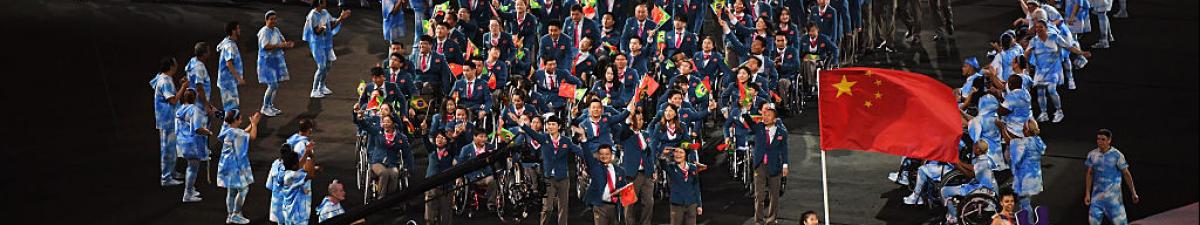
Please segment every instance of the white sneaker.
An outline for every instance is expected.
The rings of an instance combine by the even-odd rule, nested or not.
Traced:
[[[1102,42],[1098,42],[1092,45],[1091,48],[1096,49],[1105,49],[1110,47],[1107,41],[1100,41]]]
[[[201,197],[201,193],[197,191],[192,191],[190,194],[190,196],[197,197],[197,198]]]
[[[317,98],[315,99],[323,98],[326,96],[320,92],[321,91],[315,90],[310,93],[310,98]]]
[[[1072,79],[1068,81],[1068,89],[1070,90],[1074,90],[1076,89],[1076,85],[1074,80]]]
[[[182,181],[175,179],[171,179],[170,181],[164,182],[160,182],[160,185],[163,187],[167,187],[179,185],[183,183]]]
[[[1042,113],[1041,112],[1037,118],[1037,121],[1040,122],[1044,122],[1049,121],[1049,117],[1047,113],[1043,112]]]
[[[1061,122],[1064,116],[1065,116],[1062,110],[1060,109],[1061,110],[1056,110],[1056,113],[1055,111],[1054,115],[1052,122],[1054,123],[1058,123]]]
[[[202,198],[194,196],[184,196],[182,200],[183,203],[191,203],[198,202],[202,201]]]
[[[321,90],[320,90],[323,95],[332,95],[333,93],[334,92],[326,87],[321,87]]]
[[[915,195],[910,195],[903,198],[903,203],[909,205],[918,205],[923,204],[923,201],[918,197],[914,194]]]
[[[887,177],[890,181],[899,183],[898,178],[898,172],[890,172]]]
[[[1112,17],[1116,18],[1128,18],[1129,16],[1126,10],[1121,10]]]
[[[236,213],[227,218],[226,223],[229,224],[247,224],[251,221],[250,220],[246,218],[239,213]]]
[[[273,111],[268,108],[264,108],[260,110],[260,113],[265,116],[270,117],[275,117],[276,115]]]

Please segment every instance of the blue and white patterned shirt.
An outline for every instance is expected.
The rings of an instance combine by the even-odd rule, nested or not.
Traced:
[[[155,127],[158,129],[169,129],[174,127],[173,120],[177,106],[167,100],[175,96],[176,91],[173,79],[172,77],[162,73],[160,73],[149,82],[154,91],[153,102],[155,117]]]

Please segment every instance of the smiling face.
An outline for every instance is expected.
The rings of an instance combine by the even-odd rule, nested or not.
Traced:
[[[272,28],[274,28],[278,22],[277,15],[273,14],[272,15],[267,17],[265,23],[266,26]]]

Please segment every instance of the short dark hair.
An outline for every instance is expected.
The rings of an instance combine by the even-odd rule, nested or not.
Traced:
[[[611,145],[607,144],[600,144],[597,149],[597,153],[598,152],[603,149],[608,149],[611,153],[613,149]]]
[[[385,70],[381,67],[374,67],[370,69],[370,72],[372,76],[382,76],[386,74]]]
[[[551,20],[547,26],[548,28],[551,27],[557,27],[561,28],[561,23],[563,23],[559,20]]]
[[[231,123],[235,122],[240,115],[240,113],[238,109],[231,109],[226,112],[226,114],[224,120],[224,122],[228,123],[232,124]]]
[[[570,11],[573,12],[582,12],[583,8],[581,5],[577,4],[572,6],[571,5]]]
[[[172,68],[177,62],[175,58],[171,57],[167,56],[169,57],[163,57],[160,61],[159,68],[159,72],[164,73],[165,73],[171,70],[171,66]]]
[[[299,122],[299,131],[312,131],[316,126],[315,121],[310,118],[301,118]]]
[[[1007,196],[1011,197],[1015,200],[1017,200],[1017,195],[1015,191],[1010,187],[1003,187],[1002,189],[1001,187],[998,197],[1001,198],[997,200],[1002,200],[1003,197]]]
[[[403,43],[399,41],[393,41],[389,44],[392,45],[397,45],[401,47],[402,48],[404,47]]]
[[[396,57],[402,59],[404,59],[404,56],[402,54],[398,53],[393,53],[388,57]]]
[[[225,33],[227,36],[231,36],[236,29],[238,28],[239,24],[237,21],[230,21],[225,25],[224,29]]]
[[[482,128],[477,128],[473,129],[474,133],[473,136],[477,136],[482,135],[487,136],[488,134],[486,130]]]
[[[802,215],[800,219],[801,221],[805,220],[808,216],[817,216],[817,213],[814,211],[810,210],[802,213]]]
[[[1112,139],[1113,135],[1112,131],[1108,129],[1100,129],[1099,131],[1098,129],[1097,135],[1101,135],[1106,137],[1110,139]]]
[[[191,104],[195,102],[196,96],[196,92],[194,89],[188,88],[181,94],[180,99],[183,104],[184,103]]]
[[[425,35],[420,36],[419,41],[420,42],[428,42],[432,43],[434,39],[433,38],[433,37],[427,34]]]

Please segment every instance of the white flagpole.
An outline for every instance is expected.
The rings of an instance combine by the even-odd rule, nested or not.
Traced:
[[[828,181],[827,176],[826,158],[826,154],[824,150],[818,147],[818,151],[820,151],[821,155],[821,166],[822,186],[823,194],[824,214],[826,218],[825,225],[830,225],[830,221],[831,217],[829,213]],[[819,85],[820,82],[819,75],[822,70],[818,69],[817,72],[818,77],[815,79],[817,82],[818,108],[820,100],[819,96],[819,92],[821,85]]]

